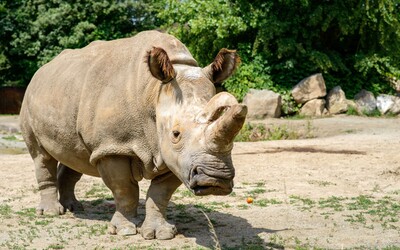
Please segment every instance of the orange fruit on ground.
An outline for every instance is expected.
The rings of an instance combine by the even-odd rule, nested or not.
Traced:
[[[253,198],[252,197],[248,197],[246,200],[248,204],[251,204],[253,202]]]

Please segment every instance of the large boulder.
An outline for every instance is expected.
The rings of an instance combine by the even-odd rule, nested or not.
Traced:
[[[326,98],[326,106],[330,114],[336,114],[345,113],[348,109],[348,103],[344,92],[339,85],[330,90]]]
[[[300,110],[300,115],[309,116],[321,116],[325,114],[326,113],[325,104],[326,103],[324,99],[313,99],[304,104],[304,105]]]
[[[318,99],[316,98],[324,97],[326,94],[326,89],[325,82],[321,73],[319,73],[308,77],[299,82],[292,90],[292,95],[296,103],[302,104],[313,99]]]
[[[397,97],[397,95],[394,99],[394,101],[393,105],[389,111],[391,113],[395,115],[400,115],[400,97]]]
[[[358,107],[358,111],[359,110],[363,113],[372,113],[377,107],[377,103],[373,93],[363,89],[359,93],[355,95],[354,99]]]
[[[396,97],[391,95],[382,94],[376,97],[377,104],[377,108],[380,112],[382,114],[386,114],[393,107],[395,100]]]
[[[243,100],[243,104],[247,105],[248,111],[247,118],[260,119],[267,117],[272,118],[276,118],[280,117],[281,113],[281,109],[282,103],[280,95],[272,91],[268,90],[261,90],[251,89],[246,95]]]

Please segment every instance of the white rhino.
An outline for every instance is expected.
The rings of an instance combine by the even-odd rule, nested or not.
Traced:
[[[137,222],[136,218],[139,195],[138,181],[143,178],[152,179],[146,198],[146,217],[139,231],[145,239],[171,239],[176,233],[176,228],[167,222],[165,215],[167,206],[172,194],[181,183],[197,195],[226,195],[232,191],[235,172],[231,158],[233,139],[243,125],[248,108],[238,103],[233,96],[225,92],[217,94],[214,85],[220,83],[231,75],[239,63],[239,58],[235,51],[222,49],[211,64],[201,69],[186,47],[174,37],[157,31],[147,31],[130,38],[94,42],[81,49],[66,50],[38,70],[28,86],[22,106],[20,116],[22,133],[34,162],[41,200],[37,210],[39,214],[63,214],[67,210],[75,211],[84,209],[74,195],[75,185],[83,174],[101,177],[114,196],[116,211],[111,220],[112,232],[124,235],[137,234]]]

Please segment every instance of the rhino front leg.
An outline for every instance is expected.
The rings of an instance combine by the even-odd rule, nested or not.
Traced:
[[[57,179],[58,189],[60,197],[60,203],[63,205],[64,209],[67,209],[72,212],[75,211],[83,211],[83,207],[81,203],[76,199],[74,191],[76,183],[79,181],[82,176],[82,174],[60,163],[58,169]]]
[[[107,187],[112,191],[116,206],[116,210],[111,221],[111,227],[110,234],[129,235],[133,235],[137,233],[136,223],[138,222],[136,218],[139,195],[139,189],[137,181],[134,180],[131,170],[129,157],[124,157],[113,156],[111,157],[107,157],[100,160],[97,166],[100,174]]]
[[[146,239],[172,239],[176,235],[177,231],[175,226],[170,224],[166,220],[166,210],[170,199],[175,190],[181,185],[181,181],[171,172],[163,176],[158,177],[152,180],[152,181],[147,194],[146,205],[146,215],[145,220],[141,228],[141,232],[142,236]]]

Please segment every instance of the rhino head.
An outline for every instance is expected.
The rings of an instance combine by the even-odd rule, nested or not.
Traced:
[[[232,191],[235,172],[232,162],[231,153],[234,138],[242,127],[247,113],[247,106],[238,103],[231,94],[224,92],[217,94],[214,84],[220,83],[233,73],[239,62],[239,58],[235,51],[222,49],[212,63],[205,68],[201,68],[196,65],[180,64],[171,63],[166,52],[160,48],[153,48],[149,53],[148,63],[152,75],[162,81],[156,106],[156,119],[160,153],[160,157],[156,165],[160,166],[164,164],[196,195],[226,195]]]

